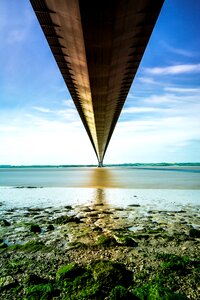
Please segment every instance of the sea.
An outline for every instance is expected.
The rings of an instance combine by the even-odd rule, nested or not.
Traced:
[[[125,208],[130,205],[138,205],[142,207],[146,210],[180,210],[184,207],[196,208],[198,212],[200,208],[200,166],[117,166],[98,168],[93,166],[87,167],[4,167],[0,167],[0,210],[5,209],[29,207],[39,207],[43,208],[50,207],[60,207],[68,205],[72,206],[93,203],[98,203]]]

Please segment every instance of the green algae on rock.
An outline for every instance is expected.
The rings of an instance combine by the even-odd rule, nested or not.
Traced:
[[[127,299],[131,300],[135,300],[139,299],[139,298],[135,296],[131,293],[128,290],[128,289],[123,286],[119,285],[118,285],[114,287],[111,291],[108,298],[110,299],[108,300],[127,300]]]
[[[160,265],[162,269],[172,270],[180,272],[184,270],[187,266],[189,264],[190,260],[188,256],[184,256],[182,257],[174,254],[158,253],[157,256],[157,258],[161,259],[162,261],[161,265]]]
[[[130,271],[126,270],[126,268],[121,264],[115,262],[109,261],[100,260],[89,265],[88,266],[87,268],[92,271],[93,277],[96,281],[100,282],[103,287],[110,288],[121,284],[126,286],[131,282],[132,276]]]
[[[30,286],[26,288],[26,295],[24,299],[25,300],[45,300],[52,299],[53,294],[54,290],[54,288],[52,284],[50,283],[46,284],[44,284],[30,285]]]
[[[63,280],[75,278],[77,276],[83,273],[82,268],[81,268],[75,263],[69,263],[71,264],[61,266],[58,270],[56,274],[56,279],[58,280],[62,280],[63,282]]]
[[[15,251],[35,252],[42,250],[45,250],[49,249],[43,244],[45,243],[37,241],[32,240],[34,241],[27,242],[26,244],[19,244],[13,245],[7,248],[10,250]]]

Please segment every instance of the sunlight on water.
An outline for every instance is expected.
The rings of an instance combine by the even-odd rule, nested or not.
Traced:
[[[88,184],[86,181],[86,185],[87,187],[98,188],[122,188],[124,187],[122,183],[117,178],[115,174],[111,169],[107,168],[94,168],[96,169],[92,169],[90,175],[89,173],[89,177]]]
[[[40,207],[72,205],[84,205],[88,203],[97,207],[115,205],[113,206],[125,207],[131,204],[136,204],[150,208],[159,207],[167,209],[173,208],[182,205],[198,205],[200,198],[200,173],[198,168],[194,173],[192,167],[190,172],[185,172],[182,168],[178,168],[178,171],[164,168],[160,168],[155,170],[135,168],[124,168],[43,168],[39,169],[35,168],[25,169],[21,168],[11,169],[5,169],[0,171],[0,203],[8,207]]]

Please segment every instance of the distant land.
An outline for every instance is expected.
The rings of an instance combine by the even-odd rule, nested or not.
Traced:
[[[175,163],[167,163],[164,162],[160,163],[132,163],[114,164],[104,164],[104,167],[155,167],[182,166],[200,166],[200,162],[193,162]],[[72,164],[74,165],[0,165],[0,168],[43,168],[60,168],[79,167],[95,167],[98,165],[91,165],[93,164],[85,165],[76,165]]]

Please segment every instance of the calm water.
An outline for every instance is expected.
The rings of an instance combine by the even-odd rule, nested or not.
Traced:
[[[16,187],[20,186],[27,187],[29,186],[34,187],[86,187],[118,188],[155,189],[200,189],[200,167],[170,167],[144,168],[130,167],[96,168],[85,168],[80,168],[10,168],[0,169],[0,186],[12,186]]]
[[[183,206],[188,205],[197,207],[200,203],[200,167],[165,167],[149,168],[118,167],[114,168],[28,168],[0,169],[0,198],[1,208],[9,207],[40,206],[38,207],[57,206],[62,206],[72,204],[81,204],[98,201],[117,206],[124,207],[130,204],[139,204],[147,208],[177,209]]]

